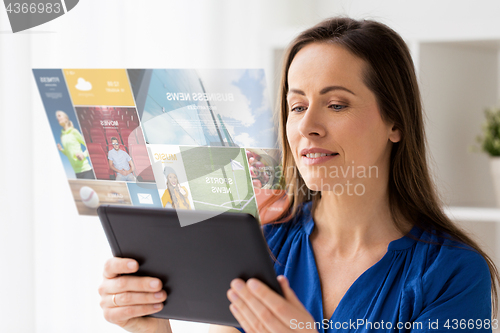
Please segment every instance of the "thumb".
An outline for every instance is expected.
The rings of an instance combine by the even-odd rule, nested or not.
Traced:
[[[289,284],[288,280],[285,276],[281,275],[277,277],[277,279],[280,284],[284,296],[288,301],[297,306],[303,307],[302,303],[300,301],[297,297],[295,293],[291,288]]]

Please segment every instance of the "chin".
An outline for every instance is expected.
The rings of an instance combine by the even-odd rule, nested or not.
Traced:
[[[343,186],[343,184],[337,180],[333,183],[331,179],[327,179],[319,178],[321,179],[314,178],[316,179],[304,179],[304,180],[306,184],[307,188],[313,191],[327,191],[331,190],[336,186]]]
[[[307,188],[313,191],[330,192],[340,195],[352,197],[353,196],[361,196],[365,194],[366,190],[365,184],[359,182],[352,179],[348,179],[342,178],[343,179],[320,178],[304,178]],[[297,189],[300,191],[304,191],[306,189]]]

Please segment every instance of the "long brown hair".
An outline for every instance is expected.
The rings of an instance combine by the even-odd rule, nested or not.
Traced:
[[[276,222],[288,221],[296,215],[304,202],[311,200],[313,214],[321,197],[321,192],[309,190],[297,169],[286,135],[286,126],[288,115],[287,95],[288,91],[288,71],[295,56],[304,46],[313,43],[329,43],[339,45],[366,62],[367,66],[363,79],[367,87],[375,94],[381,115],[384,120],[392,123],[401,133],[401,140],[393,145],[390,158],[389,179],[388,187],[390,210],[396,227],[404,234],[404,220],[409,221],[425,231],[456,240],[471,247],[485,258],[490,269],[493,315],[496,319],[498,307],[497,291],[500,276],[492,259],[481,249],[479,245],[449,219],[443,211],[443,205],[429,171],[426,150],[427,145],[424,128],[421,99],[414,67],[408,47],[401,37],[394,31],[385,25],[378,22],[367,20],[358,21],[348,18],[331,18],[303,32],[293,40],[285,54],[279,96],[279,141],[282,152],[283,180],[282,185],[287,187],[284,194],[289,200],[288,206],[281,215],[276,218]],[[277,196],[267,201],[260,209],[261,211],[283,197]]]

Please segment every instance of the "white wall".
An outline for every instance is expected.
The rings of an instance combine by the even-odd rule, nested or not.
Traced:
[[[252,1],[228,0],[141,0],[83,0],[69,13],[51,22],[24,33],[11,34],[5,11],[0,9],[0,167],[2,178],[0,190],[0,253],[4,254],[0,279],[0,321],[4,332],[117,332],[122,331],[104,321],[100,312],[97,290],[104,260],[111,255],[97,218],[78,216],[31,73],[31,68],[145,68],[264,68],[271,74],[274,69],[274,51],[285,46],[295,33],[325,17],[340,14],[379,19],[396,29],[410,42],[424,40],[500,39],[500,30],[497,15],[500,11],[500,1],[400,1],[256,0]],[[202,330],[177,326],[177,332]]]
[[[495,195],[486,154],[469,152],[469,147],[477,144],[475,139],[481,132],[481,126],[484,121],[484,108],[495,105],[498,101],[498,93],[498,49],[472,44],[456,43],[422,43],[419,54],[421,90],[425,103],[427,135],[430,147],[430,152],[434,158],[435,173],[439,176],[438,183],[447,204],[455,206],[495,206]]]
[[[379,20],[387,24],[393,28],[407,39],[432,40],[455,40],[488,39],[500,37],[500,30],[498,26],[498,14],[500,10],[500,2],[492,0],[465,1],[443,0],[437,1],[429,0],[415,1],[381,0],[377,1],[363,0],[342,0],[334,1],[337,11],[356,18],[367,18]]]
[[[3,258],[0,273],[0,320],[10,332],[35,332],[34,316],[35,310],[34,297],[35,293],[34,240],[34,173],[33,163],[34,143],[31,133],[33,129],[31,106],[31,82],[25,73],[29,71],[30,47],[28,36],[24,35],[14,39],[12,35],[1,35],[0,51],[0,173],[1,177],[0,194],[0,252]],[[4,96],[16,96],[19,98],[8,98]],[[1,24],[1,31],[5,25]]]

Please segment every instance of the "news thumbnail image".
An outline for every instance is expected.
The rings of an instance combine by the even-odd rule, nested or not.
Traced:
[[[121,107],[101,106],[83,107],[79,106],[75,108],[85,139],[88,144],[89,154],[93,164],[96,178],[102,180],[115,180],[147,182],[155,182],[144,138],[135,107]],[[126,179],[119,171],[126,169],[126,171],[134,169]]]
[[[55,141],[54,148],[58,150],[66,175],[68,179],[95,179],[95,178],[85,141],[82,135],[82,131],[77,120],[65,81],[62,70],[58,69],[34,69],[33,71],[35,78],[45,110]]]
[[[126,70],[124,69],[63,69],[64,74],[72,100],[74,106],[94,106],[98,105],[107,106],[135,106],[133,97]]]
[[[161,198],[161,203],[164,208],[168,208],[192,210],[194,208],[192,192],[186,173],[182,155],[179,146],[169,145],[149,145],[149,150],[152,162],[153,169],[159,194]]]
[[[123,205],[130,205],[132,204],[130,196],[125,182],[100,181],[78,180],[69,180],[69,185],[79,213],[81,215],[97,215],[97,207],[104,204]]]
[[[198,147],[180,146],[180,149],[189,185],[192,191],[192,195],[195,209],[217,211],[243,212],[258,216],[257,207],[249,171],[245,156],[245,150],[240,148],[220,147]]]
[[[273,220],[283,213],[288,204],[288,200],[283,185],[282,176],[281,154],[278,149],[270,149],[246,148],[245,150],[255,195],[259,211],[260,221],[264,224]]]
[[[191,69],[129,69],[128,73],[147,143],[157,144],[204,146],[255,147],[272,148],[276,146],[276,136],[269,99],[267,93],[264,71],[260,69],[195,70]]]
[[[152,207],[159,208],[163,207],[160,198],[156,184],[146,183],[140,183],[126,182],[132,202],[133,206],[140,206],[154,208]]]

